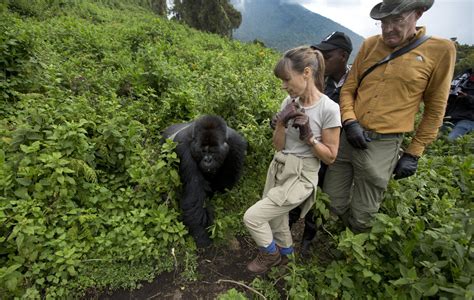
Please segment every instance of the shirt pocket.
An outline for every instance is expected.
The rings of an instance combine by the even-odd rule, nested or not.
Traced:
[[[418,93],[424,91],[429,79],[431,73],[431,69],[427,60],[422,53],[416,52],[409,52],[393,60],[388,62],[391,72],[390,72],[394,79],[398,80],[403,83],[407,87],[407,91],[411,94],[414,93]]]

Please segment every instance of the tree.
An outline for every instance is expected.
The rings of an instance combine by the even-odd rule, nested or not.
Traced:
[[[150,0],[150,5],[153,12],[159,15],[166,16],[167,14],[167,1],[165,0]]]
[[[458,44],[456,41],[457,51],[457,60],[454,74],[457,75],[463,72],[467,69],[470,68],[474,68],[474,45],[470,45],[464,44],[465,45]]]
[[[194,28],[204,31],[219,34],[219,35],[231,37],[233,29],[239,28],[242,18],[241,13],[234,8],[229,2],[229,0],[175,0],[173,10],[175,19],[183,22]]]

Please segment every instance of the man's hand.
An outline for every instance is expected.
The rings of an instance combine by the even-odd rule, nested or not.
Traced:
[[[298,128],[300,132],[299,138],[309,144],[311,144],[310,140],[313,136],[312,130],[311,130],[309,122],[309,116],[304,113],[304,109],[301,109],[301,111],[296,113],[293,124],[293,127]]]
[[[408,153],[404,153],[400,159],[398,161],[393,173],[395,174],[394,179],[398,180],[404,178],[414,175],[417,169],[418,161],[419,158],[415,156]]]
[[[349,121],[344,124],[343,127],[346,134],[346,137],[349,143],[354,147],[360,149],[367,149],[368,147],[367,142],[370,142],[371,140],[367,135],[363,128],[362,128],[357,120],[352,120],[354,121]]]

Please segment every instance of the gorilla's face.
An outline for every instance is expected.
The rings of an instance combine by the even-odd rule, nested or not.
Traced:
[[[223,163],[229,151],[229,147],[226,141],[226,127],[225,123],[201,122],[194,125],[193,139],[191,143],[191,154],[193,158],[198,164],[202,172],[209,175],[213,175],[216,174]]]
[[[228,144],[224,142],[225,143],[213,145],[202,145],[197,149],[199,153],[197,161],[199,161],[199,166],[202,172],[211,175],[215,175],[223,163],[227,155],[229,149]]]

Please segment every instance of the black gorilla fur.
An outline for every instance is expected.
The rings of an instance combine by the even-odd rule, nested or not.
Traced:
[[[179,173],[183,187],[180,203],[182,214],[183,222],[188,228],[198,247],[207,247],[212,243],[205,228],[213,223],[212,211],[208,207],[204,207],[206,197],[212,197],[214,192],[221,192],[234,186],[241,176],[247,144],[245,139],[233,129],[227,126],[225,121],[221,117],[212,115],[205,115],[192,122],[170,125],[163,133],[163,137],[172,139],[177,143],[176,152],[180,159]]]

